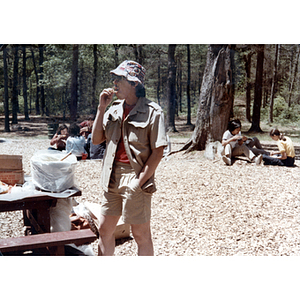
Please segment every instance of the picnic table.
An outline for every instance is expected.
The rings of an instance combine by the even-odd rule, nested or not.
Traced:
[[[26,225],[25,235],[24,237],[1,239],[0,242],[0,252],[4,253],[14,251],[21,251],[46,248],[50,255],[64,255],[64,245],[73,243],[77,245],[93,242],[97,237],[90,229],[71,231],[50,233],[50,208],[55,206],[57,202],[57,199],[62,198],[81,196],[81,192],[78,188],[74,187],[62,192],[55,193],[38,190],[31,190],[8,194],[0,195],[0,212],[23,210],[24,227]]]

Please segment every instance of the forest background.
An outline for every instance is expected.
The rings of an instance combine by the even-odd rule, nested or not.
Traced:
[[[244,44],[268,43],[273,46],[277,43],[290,45],[298,42],[298,10],[294,9],[295,3],[289,0],[283,4],[258,1],[253,1],[250,5],[235,1],[227,1],[201,2],[196,10],[195,2],[173,3],[152,1],[145,11],[140,3],[133,1],[102,2],[97,4],[87,1],[83,4],[71,3],[67,1],[52,1],[51,5],[38,3],[34,1],[3,2],[2,9],[2,40],[11,46],[17,42],[25,44],[43,43],[60,44],[69,43],[93,44],[102,43],[106,44],[136,42],[144,45],[170,42],[185,45],[189,43],[203,44],[229,42]],[[211,299],[240,299],[241,295],[245,299],[292,298],[299,294],[296,273],[299,267],[297,258],[281,258],[214,258],[210,259],[200,257],[196,259],[187,257],[183,259],[143,259],[141,263],[131,259],[113,260],[122,263],[122,269],[126,270],[127,278],[135,278],[135,285],[119,275],[117,282],[119,292],[112,298],[133,299],[141,298],[139,293],[147,289],[147,299],[151,299],[158,294],[178,299],[203,295]],[[25,277],[35,278],[34,292],[41,290],[45,299],[52,299],[57,288],[69,294],[70,288],[74,290],[73,277],[69,277],[69,270],[74,268],[74,264],[79,270],[97,271],[89,274],[97,275],[79,279],[82,287],[76,287],[76,297],[93,297],[106,293],[102,287],[115,287],[115,266],[111,260],[101,260],[101,266],[86,260],[80,264],[79,260],[58,260],[59,266],[52,260],[43,260],[40,268],[45,276],[36,277],[37,264],[31,260],[14,258],[14,265],[22,268],[11,268],[12,261],[1,262],[4,271],[1,279],[3,293],[27,298],[23,290],[28,288],[28,282]],[[49,280],[55,274],[55,289],[50,292],[45,270],[49,271]],[[252,85],[254,81],[255,55],[252,60]],[[140,267],[143,272],[143,276],[136,277],[136,272]],[[0,51],[0,65],[2,62],[2,51]],[[135,294],[128,288],[135,287]],[[287,63],[284,68],[289,68]],[[29,293],[28,298],[33,296]]]
[[[38,115],[45,116],[50,122],[80,121],[90,114],[96,112],[99,94],[103,88],[113,86],[109,72],[125,59],[134,60],[142,64],[147,69],[145,85],[147,97],[161,105],[165,112],[166,116],[168,131],[177,131],[175,123],[175,116],[185,118],[187,125],[193,126],[191,120],[196,116],[203,77],[207,61],[208,44],[67,44],[0,44],[0,113],[5,116],[5,131],[9,133],[11,125],[18,123],[18,116],[23,115],[27,121],[30,115]],[[259,121],[270,124],[283,125],[295,125],[299,122],[300,116],[299,54],[300,48],[298,44],[234,44],[225,46],[229,47],[233,58],[232,65],[232,83],[234,87],[234,103],[231,117],[237,117],[253,123],[259,113]],[[256,84],[261,84],[261,97],[257,105],[255,97],[255,88]],[[260,131],[260,126],[256,126],[253,131]],[[261,77],[261,83],[257,83],[259,73]],[[263,60],[257,54],[263,52]],[[240,106],[246,107],[241,112]]]

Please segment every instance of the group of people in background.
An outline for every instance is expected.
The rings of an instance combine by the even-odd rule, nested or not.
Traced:
[[[265,165],[270,165],[285,166],[290,167],[294,166],[295,158],[295,150],[292,141],[289,137],[285,136],[277,129],[272,129],[270,132],[270,136],[272,140],[277,141],[278,151],[271,151],[271,152],[264,150],[258,138],[256,137],[250,138],[241,135],[241,122],[237,119],[229,121],[228,128],[224,133],[222,139],[222,147],[223,145],[222,157],[223,161],[228,165],[232,165],[232,158],[237,156],[244,155],[252,162],[258,165],[263,161]]]
[[[79,124],[75,123],[71,123],[69,127],[64,124],[59,126],[56,133],[55,133],[50,142],[51,147],[47,148],[50,150],[56,150],[70,152],[76,156],[78,160],[85,159],[102,159],[103,157],[106,146],[105,142],[99,145],[94,145],[91,140],[92,129],[95,117],[94,115],[90,115],[87,120],[84,121]]]

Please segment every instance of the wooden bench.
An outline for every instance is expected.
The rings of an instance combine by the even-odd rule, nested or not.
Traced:
[[[93,242],[98,237],[89,229],[83,229],[81,230],[75,230],[62,232],[58,232],[38,234],[26,236],[2,239],[0,241],[0,252],[4,253],[8,252],[32,250],[34,249],[47,248],[51,255],[65,255],[64,245],[69,244],[73,244],[80,245]]]

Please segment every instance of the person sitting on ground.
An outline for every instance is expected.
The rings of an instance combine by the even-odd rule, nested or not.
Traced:
[[[85,144],[86,144],[84,136],[80,136],[80,128],[76,123],[72,123],[69,128],[69,136],[66,142],[66,150],[68,153],[70,152],[76,156],[77,156],[77,159],[87,158],[87,153],[85,149]]]
[[[84,136],[86,140],[88,138],[89,134],[91,134],[94,121],[95,117],[94,115],[90,115],[87,120],[84,121],[80,123],[80,135]]]
[[[224,132],[222,139],[222,146],[224,147],[222,153],[222,159],[227,165],[231,165],[231,158],[236,156],[245,155],[251,162],[255,162],[258,166],[262,160],[262,156],[260,153],[257,157],[244,143],[247,139],[247,137],[241,135],[241,122],[237,119],[235,120],[231,120],[228,125],[228,130]]]
[[[92,134],[90,134],[87,139],[86,146],[85,148],[88,154],[88,159],[103,159],[104,154],[106,147],[106,140],[100,144],[96,145],[93,144],[91,138]]]
[[[269,155],[270,155],[270,152],[263,149],[263,148],[258,138],[257,137],[253,137],[253,138],[248,137],[246,141],[245,140],[245,145],[256,155],[262,154]]]
[[[276,141],[279,149],[279,151],[271,151],[270,156],[266,155],[263,155],[264,166],[265,165],[272,165],[283,166],[292,167],[294,166],[295,158],[295,150],[292,141],[289,137],[285,136],[277,129],[273,129],[270,131],[270,135],[273,140]]]
[[[50,141],[50,145],[52,146],[56,145],[56,148],[52,147],[47,148],[50,150],[58,150],[60,151],[65,150],[66,146],[66,141],[69,135],[68,133],[68,129],[67,125],[63,124],[58,127],[57,131]]]

